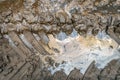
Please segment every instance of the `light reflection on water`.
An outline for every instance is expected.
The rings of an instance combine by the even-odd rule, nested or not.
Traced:
[[[61,31],[56,37],[57,39],[62,41],[69,37],[77,37],[78,35],[77,31],[74,29],[73,29],[72,33],[68,36],[63,32]]]
[[[60,48],[55,47],[60,51],[60,54],[56,53],[55,57],[54,55],[55,62],[60,63],[60,65],[59,66],[55,68],[51,67],[49,69],[53,75],[54,72],[61,70],[62,68],[66,74],[69,74],[71,70],[73,70],[75,68],[80,69],[83,74],[84,74],[86,70],[91,63],[91,62],[95,60],[96,62],[96,66],[99,68],[104,68],[111,60],[120,58],[120,53],[117,49],[118,44],[107,35],[103,32],[99,32],[99,34],[95,37],[91,36],[93,37],[88,37],[86,38],[82,37],[79,35],[77,33],[74,29],[72,34],[71,32],[71,34],[70,37],[66,37],[66,35],[65,34],[61,35],[63,34],[59,34],[63,37],[61,39],[60,35],[58,39],[55,39],[56,45],[60,46],[58,47]],[[64,61],[66,62],[62,64],[61,64],[63,60]],[[112,46],[113,48],[109,47]]]

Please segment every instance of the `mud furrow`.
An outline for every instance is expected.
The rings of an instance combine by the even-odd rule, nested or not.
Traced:
[[[18,35],[20,35],[14,32],[11,32],[9,35],[11,36],[13,40],[15,45],[20,49],[21,49],[22,52],[23,50],[24,55],[28,56],[33,53],[31,53],[31,52],[25,45],[21,40]]]

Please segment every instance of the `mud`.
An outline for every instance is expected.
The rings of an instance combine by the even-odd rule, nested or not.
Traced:
[[[120,55],[119,57],[120,49],[120,0],[0,0],[0,80],[120,80]],[[90,57],[87,56],[87,59],[92,61],[89,61],[89,63],[85,63],[84,57],[80,58],[74,57],[82,53],[90,49],[94,51],[99,50],[100,54],[94,53],[90,54],[89,50],[88,52]],[[87,66],[83,73],[80,68],[80,64],[72,65],[70,64],[66,69],[66,66],[70,59],[74,62],[73,63],[80,61]],[[101,54],[106,56],[99,58],[105,63],[103,68],[99,67],[99,65],[102,65],[102,62],[99,64],[96,63],[100,61],[94,57]],[[79,37],[78,41],[74,38]],[[95,49],[96,44],[99,48]],[[58,67],[63,65],[62,69]],[[72,37],[73,41],[70,41]],[[79,48],[82,48],[80,52]],[[73,53],[76,54],[73,57]],[[110,56],[112,54],[115,56]],[[53,68],[50,70],[51,66]],[[92,58],[90,55],[93,55]],[[71,56],[71,58],[67,57]]]

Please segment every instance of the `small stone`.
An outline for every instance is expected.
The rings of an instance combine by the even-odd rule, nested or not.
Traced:
[[[55,51],[53,52],[60,53],[60,51],[56,48],[51,48]]]
[[[61,63],[55,63],[55,65],[57,68],[60,64]]]
[[[52,65],[56,62],[50,57],[46,57],[45,60],[45,61],[49,63],[49,65],[54,66]]]

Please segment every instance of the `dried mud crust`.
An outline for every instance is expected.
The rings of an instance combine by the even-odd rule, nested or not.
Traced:
[[[44,64],[43,60],[42,59],[45,55],[49,55],[52,54],[48,52],[43,48],[45,47],[49,48],[48,45],[49,39],[47,35],[50,34],[55,35],[62,31],[66,33],[68,35],[75,29],[81,36],[85,36],[89,33],[90,33],[95,36],[96,35],[100,32],[104,31],[119,44],[120,44],[120,1],[118,0],[1,0],[0,3],[0,80],[120,80],[120,60],[112,60],[105,68],[100,70],[95,66],[94,62],[90,65],[84,75],[77,69],[75,69],[68,75],[65,74],[64,71],[58,71],[52,75],[47,69],[48,68],[43,68]],[[54,60],[46,58],[51,66],[54,62]],[[41,39],[35,38],[34,34],[39,35]],[[11,38],[10,39],[9,41],[3,36],[7,36],[6,35]],[[25,41],[27,40],[30,44],[29,44]],[[12,44],[8,43],[11,42]]]

